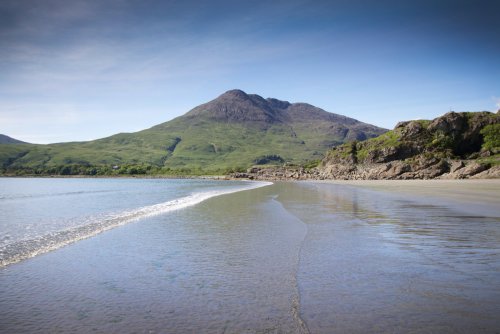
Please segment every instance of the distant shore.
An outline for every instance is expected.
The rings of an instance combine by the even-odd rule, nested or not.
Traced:
[[[421,187],[422,185],[441,184],[449,184],[456,183],[457,181],[469,184],[483,184],[494,185],[500,188],[500,178],[441,179],[437,178],[431,179],[419,179],[397,180],[386,179],[372,180],[351,180],[318,178],[317,175],[302,172],[295,170],[289,170],[279,173],[271,172],[267,172],[262,174],[252,173],[235,173],[228,175],[125,175],[0,175],[0,178],[72,178],[81,179],[85,178],[94,179],[105,179],[109,178],[124,179],[202,179],[213,180],[254,181],[295,182],[300,181],[307,182],[328,183],[354,185],[375,187],[382,188],[390,185],[390,188],[413,187]]]
[[[71,179],[72,178],[81,179],[85,178],[94,179],[106,179],[110,178],[121,179],[197,179],[220,180],[232,180],[234,179],[227,176],[221,175],[0,175],[0,178],[67,178]]]

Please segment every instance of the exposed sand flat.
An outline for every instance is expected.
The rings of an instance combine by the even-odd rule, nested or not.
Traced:
[[[486,203],[500,205],[500,179],[483,179],[479,180],[339,180],[311,181],[311,182],[339,184],[346,185],[359,186],[384,191],[408,193],[414,195],[433,196],[453,199],[459,201]]]

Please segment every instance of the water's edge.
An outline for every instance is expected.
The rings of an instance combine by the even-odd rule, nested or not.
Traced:
[[[300,223],[303,230],[302,235],[303,233],[297,252],[293,278],[294,280],[295,295],[293,298],[291,305],[291,311],[298,333],[305,334],[309,334],[310,332],[306,320],[302,317],[301,312],[301,295],[298,276],[300,268],[301,257],[302,249],[304,245],[308,231],[307,225],[298,217],[293,214],[288,210],[285,207],[279,200],[279,196],[276,196],[271,199],[282,208],[283,212],[284,211],[291,216],[299,223]]]
[[[21,240],[5,246],[0,252],[0,269],[27,259],[56,250],[76,242],[93,237],[104,232],[144,218],[155,216],[196,205],[208,199],[237,192],[268,186],[274,184],[271,182],[252,182],[248,185],[235,189],[212,191],[199,192],[180,198],[157,204],[146,206],[133,210],[126,211],[106,217],[94,222],[56,232],[50,233],[33,239],[25,240]]]

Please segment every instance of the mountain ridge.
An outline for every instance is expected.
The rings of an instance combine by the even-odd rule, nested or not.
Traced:
[[[14,148],[6,148],[0,145],[0,167],[6,170],[26,169],[56,172],[62,166],[84,166],[76,173],[87,173],[80,171],[96,166],[144,165],[156,170],[175,170],[216,172],[230,168],[245,168],[256,163],[274,162],[299,164],[309,160],[321,159],[328,148],[352,140],[361,140],[377,136],[387,130],[340,115],[331,113],[306,103],[293,103],[272,98],[265,99],[259,95],[246,93],[240,90],[230,90],[212,100],[191,109],[186,114],[144,130],[132,133],[122,133],[92,141],[37,145],[24,144]]]
[[[265,99],[257,94],[247,94],[241,90],[235,89],[226,92],[215,99],[190,110],[185,116],[189,117],[198,116],[207,116],[211,119],[237,122],[254,121],[258,122],[262,121],[266,121],[270,123],[289,123],[293,120],[304,120],[304,118],[311,118],[329,121],[337,121],[343,124],[354,124],[358,123],[367,124],[357,120],[341,115],[329,112],[307,103],[302,102],[292,103],[274,98],[269,98]]]

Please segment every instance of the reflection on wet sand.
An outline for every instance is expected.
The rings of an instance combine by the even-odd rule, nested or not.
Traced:
[[[300,183],[293,185],[284,185],[279,197],[286,208],[306,224],[308,231],[301,253],[301,267],[299,273],[303,317],[313,333],[417,332],[462,333],[476,332],[495,333],[500,327],[498,316],[500,309],[500,214],[495,206],[479,197],[464,206],[464,200],[470,194],[463,190],[460,199],[440,195],[426,196],[425,183],[413,196],[409,190],[401,191],[394,187],[388,191],[379,184],[379,188],[347,183],[340,184],[324,183]],[[448,183],[448,192],[461,185]],[[496,197],[487,190],[481,196]],[[300,187],[301,191],[293,191],[287,187]],[[476,188],[471,193],[479,194]]]

